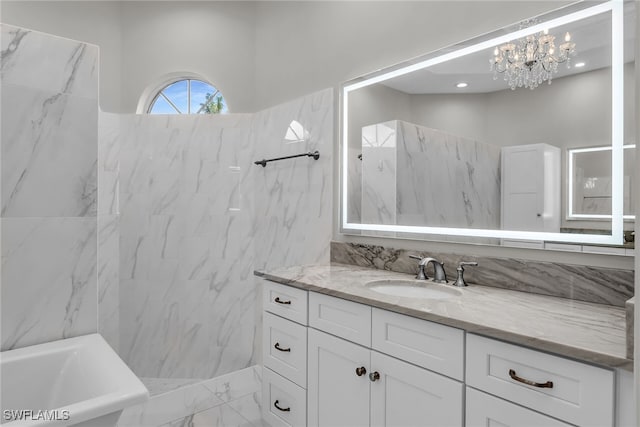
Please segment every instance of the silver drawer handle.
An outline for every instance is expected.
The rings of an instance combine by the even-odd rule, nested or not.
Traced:
[[[277,297],[273,300],[277,303],[281,304],[290,305],[291,303],[290,299],[289,301],[283,301],[278,298],[280,297]]]
[[[291,350],[291,348],[284,348],[280,347],[279,342],[276,342],[274,346],[277,350],[284,352],[290,352]]]
[[[522,378],[517,375],[515,370],[511,369],[509,371],[509,376],[514,380],[534,387],[543,388],[553,388],[553,383],[552,381],[548,381],[544,383],[540,383],[529,380]]]

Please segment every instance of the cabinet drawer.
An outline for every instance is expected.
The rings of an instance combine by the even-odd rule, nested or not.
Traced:
[[[307,291],[268,281],[264,281],[263,296],[263,304],[264,310],[276,314],[304,325],[307,325],[307,297],[308,293]]]
[[[537,351],[467,333],[467,348],[466,381],[468,385],[568,422],[582,426],[611,426],[613,422],[614,388],[614,372]],[[520,381],[534,381],[537,385],[529,385]],[[551,385],[553,387],[539,387],[544,384]]]
[[[571,427],[570,425],[506,401],[471,388],[467,387],[466,394],[466,427],[482,427],[493,426],[516,427]]]
[[[379,309],[373,308],[372,315],[372,348],[458,380],[463,381],[464,359],[464,332],[458,329],[403,315]]]
[[[306,388],[307,374],[306,376],[307,356],[307,328],[291,321],[284,319],[269,313],[265,313],[263,320],[263,361],[264,365],[286,378],[294,382],[301,387]]]
[[[315,328],[368,347],[371,347],[371,307],[345,300],[321,294],[310,292],[309,297],[309,325]]]
[[[267,368],[263,368],[262,401],[262,418],[273,427],[298,427],[306,425],[306,391],[302,388],[277,374]]]

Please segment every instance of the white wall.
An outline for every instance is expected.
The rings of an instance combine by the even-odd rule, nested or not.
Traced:
[[[241,2],[202,1],[19,1],[3,0],[1,7],[1,21],[99,45],[102,53],[101,80],[101,106],[104,111],[134,113],[142,90],[165,74],[178,71],[190,71],[203,75],[222,90],[233,112],[253,112],[328,87],[334,87],[348,79],[548,10],[570,2],[550,1],[382,1],[378,2],[348,1],[327,2],[321,1],[280,2],[276,1]]]
[[[359,1],[313,2],[259,2],[257,6],[256,75],[256,103],[262,107],[322,88],[335,86],[344,81],[375,70],[512,23],[568,3],[552,1],[493,1],[395,1],[365,2]]]
[[[122,38],[123,42],[122,73],[122,111],[135,112],[139,97],[146,86],[158,81],[162,76],[172,72],[188,71],[200,74],[222,91],[228,103],[229,110],[236,113],[254,111],[255,45],[254,5],[250,2],[230,2],[208,1],[187,2],[183,1],[122,1]]]

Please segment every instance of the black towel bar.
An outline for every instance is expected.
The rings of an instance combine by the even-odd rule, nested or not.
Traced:
[[[318,152],[317,150],[313,152],[309,152],[301,154],[289,156],[270,159],[264,159],[259,161],[255,161],[254,164],[259,165],[266,167],[266,164],[270,162],[275,161],[300,157],[312,157],[316,160],[318,160],[320,156],[319,150]]]

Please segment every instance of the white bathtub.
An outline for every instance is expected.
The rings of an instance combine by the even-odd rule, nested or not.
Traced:
[[[3,427],[26,426],[115,426],[120,413],[125,407],[146,401],[148,397],[148,391],[140,381],[98,333],[8,351],[0,353],[0,404],[2,411],[0,418]]]

